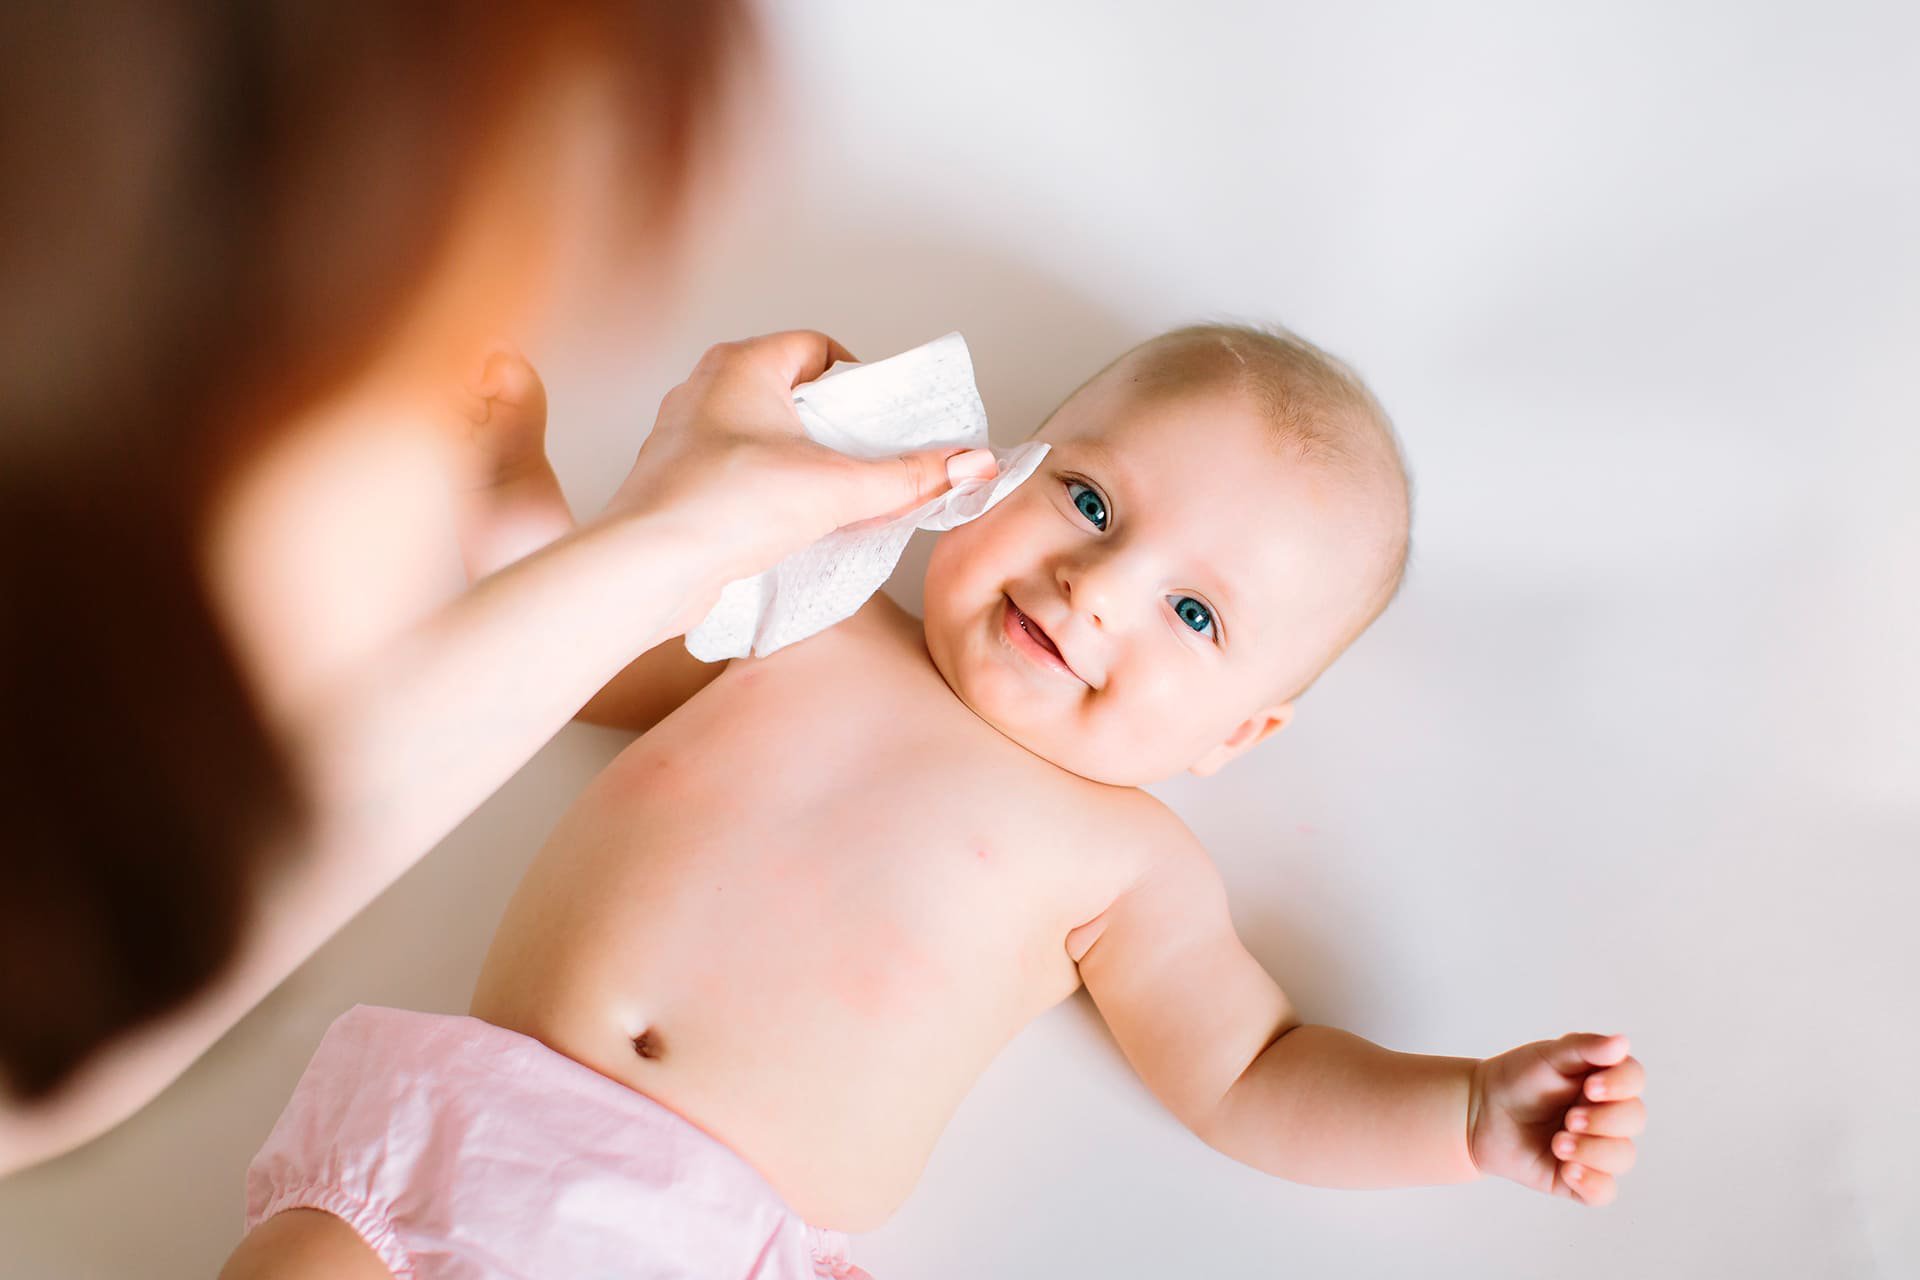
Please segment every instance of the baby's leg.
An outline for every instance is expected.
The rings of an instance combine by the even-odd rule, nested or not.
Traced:
[[[470,580],[477,580],[541,548],[573,527],[572,517],[545,452],[547,398],[543,383],[526,359],[510,349],[500,347],[489,354],[479,383],[461,395],[457,422],[461,437],[461,465],[455,480],[455,509],[462,555]]]
[[[219,1280],[392,1280],[392,1274],[370,1246],[344,1220],[319,1210],[302,1208],[285,1211],[266,1220],[248,1234],[219,1274]]]
[[[531,365],[515,351],[500,347],[490,354],[479,382],[461,393],[454,418],[459,468],[454,479],[457,526],[462,555],[470,580],[477,580],[528,555],[570,530],[574,522],[543,448],[548,405],[544,386]],[[689,655],[676,636],[637,657],[587,704],[578,719],[642,734],[723,671],[725,663],[705,664]]]

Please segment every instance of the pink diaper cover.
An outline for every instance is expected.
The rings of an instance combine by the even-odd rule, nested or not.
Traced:
[[[671,1110],[527,1037],[475,1019],[357,1005],[332,1023],[267,1141],[247,1170],[247,1229],[294,1207],[324,1210],[347,1221],[401,1280],[477,1280],[481,1277],[795,1280],[871,1277],[847,1260],[847,1236],[803,1223],[755,1170],[731,1150]]]

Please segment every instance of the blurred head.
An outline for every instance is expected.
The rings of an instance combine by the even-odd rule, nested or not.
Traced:
[[[929,562],[924,593],[926,639],[933,661],[958,696],[1008,737],[1061,767],[1096,781],[1137,786],[1187,770],[1207,775],[1288,724],[1297,698],[1385,607],[1405,571],[1409,499],[1404,470],[1388,420],[1357,378],[1331,358],[1289,334],[1209,325],[1163,335],[1127,353],[1072,395],[1035,434],[1053,446],[1033,476],[984,516],[940,537]]]
[[[201,554],[214,499],[314,407],[375,382],[396,394],[452,368],[483,338],[508,331],[541,300],[560,240],[582,224],[616,229],[637,258],[658,265],[672,250],[733,71],[752,43],[741,3],[666,0],[263,0],[246,4],[28,3],[0,7],[0,332],[0,704],[8,718],[0,772],[0,1082],[27,1096],[47,1092],[111,1035],[182,1003],[233,955],[257,880],[300,823],[300,801],[234,650],[233,622],[210,592]],[[597,124],[604,172],[593,182],[558,161],[586,118]]]

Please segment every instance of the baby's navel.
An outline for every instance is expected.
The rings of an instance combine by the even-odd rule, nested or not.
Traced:
[[[632,1038],[632,1044],[635,1052],[641,1059],[656,1060],[662,1056],[663,1047],[655,1029],[648,1028]]]

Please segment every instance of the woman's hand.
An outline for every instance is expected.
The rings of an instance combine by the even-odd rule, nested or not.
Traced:
[[[994,475],[995,465],[987,450],[930,450],[889,459],[863,460],[843,456],[807,438],[792,400],[793,388],[818,377],[835,361],[853,358],[826,334],[802,329],[716,345],[703,356],[686,381],[668,393],[631,472],[606,508],[608,518],[642,513],[681,530],[717,575],[716,585],[757,573],[837,528],[857,522],[901,514],[947,490],[955,479],[979,479]]]
[[[1633,1139],[1644,1129],[1645,1113],[1640,1097],[1646,1075],[1641,1064],[1630,1056],[1627,1037],[1576,1033],[1526,1045],[1481,1062],[1474,1072],[1469,1107],[1469,1152],[1480,1172],[1504,1177],[1544,1193],[1571,1198],[1596,1206],[1611,1203],[1616,1193],[1616,1178],[1631,1169],[1636,1155]]]

